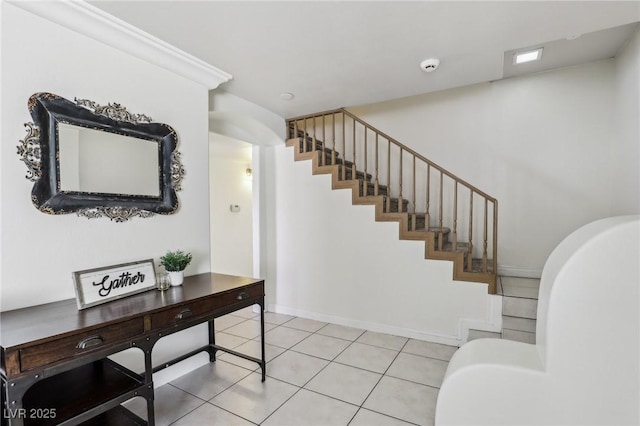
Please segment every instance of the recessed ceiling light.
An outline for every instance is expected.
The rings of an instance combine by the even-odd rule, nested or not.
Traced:
[[[513,58],[513,64],[515,65],[533,61],[540,60],[543,52],[543,47],[535,50],[519,53],[514,54]]]
[[[293,99],[294,99],[294,94],[287,92],[280,94],[280,98],[283,100],[289,101]]]

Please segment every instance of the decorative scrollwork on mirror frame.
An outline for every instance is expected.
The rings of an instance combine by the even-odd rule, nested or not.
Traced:
[[[154,213],[136,208],[112,207],[99,207],[92,209],[86,209],[77,211],[77,216],[83,216],[89,219],[101,217],[107,217],[116,222],[123,222],[128,220],[129,218],[136,217],[146,218],[154,215]]]
[[[73,213],[90,219],[104,217],[118,223],[124,222],[134,217],[147,218],[157,214],[173,214],[180,208],[176,191],[180,191],[185,173],[177,147],[178,138],[174,129],[165,123],[153,123],[148,115],[133,114],[120,104],[113,102],[104,107],[90,100],[76,98],[74,103],[57,95],[43,92],[32,95],[28,102],[28,108],[34,122],[25,124],[27,134],[18,146],[18,154],[28,169],[26,178],[34,183],[30,199],[35,207],[42,212],[55,215]],[[149,196],[139,192],[133,194],[105,191],[84,192],[80,189],[62,189],[60,165],[60,124],[100,132],[101,138],[111,134],[134,139],[123,139],[155,142],[158,146],[149,150],[158,154],[146,154],[144,158],[150,157],[149,167],[157,172],[150,173],[152,188],[158,183]],[[126,155],[133,147],[125,143],[127,152],[115,155]],[[84,146],[80,137],[76,143],[79,149]],[[105,146],[113,146],[109,141]]]
[[[149,123],[152,122],[151,117],[141,114],[131,114],[126,108],[117,103],[110,103],[106,106],[102,106],[91,100],[73,98],[77,105],[85,107],[91,110],[96,114],[105,116],[114,120],[135,123],[145,122]]]
[[[24,162],[28,169],[26,178],[31,181],[37,181],[41,176],[41,166],[40,135],[39,129],[32,123],[25,123],[24,126],[27,127],[27,135],[24,139],[19,141],[18,150],[17,154],[21,156],[20,160]]]

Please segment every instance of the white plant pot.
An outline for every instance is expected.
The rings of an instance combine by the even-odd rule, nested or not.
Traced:
[[[171,284],[171,286],[178,286],[182,285],[184,278],[184,271],[169,271],[168,273],[170,278]]]

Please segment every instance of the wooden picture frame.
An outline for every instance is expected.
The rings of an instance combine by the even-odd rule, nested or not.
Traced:
[[[73,272],[73,278],[78,308],[80,310],[108,302],[152,289],[156,287],[156,278],[153,258],[148,260],[138,261],[80,271]]]

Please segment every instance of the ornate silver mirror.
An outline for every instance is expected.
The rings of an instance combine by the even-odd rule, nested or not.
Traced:
[[[27,179],[34,182],[31,198],[33,203],[40,211],[50,214],[76,213],[87,218],[106,217],[121,223],[132,217],[148,217],[154,214],[173,214],[179,206],[176,191],[180,190],[184,171],[177,148],[177,133],[167,124],[153,122],[145,115],[131,113],[117,103],[101,106],[91,101],[75,99],[75,103],[51,93],[36,93],[29,98],[28,109],[35,123],[26,123],[27,135],[18,146],[18,153],[28,168]]]

